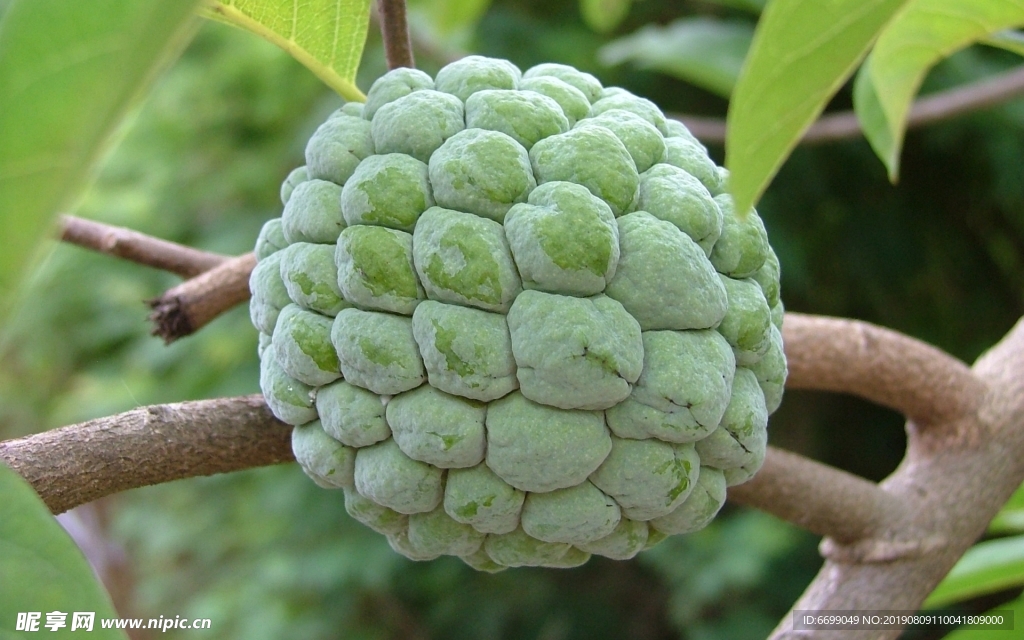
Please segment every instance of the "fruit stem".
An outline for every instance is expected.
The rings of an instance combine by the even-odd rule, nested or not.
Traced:
[[[379,0],[378,5],[381,29],[387,65],[390,70],[402,67],[415,68],[415,65],[407,19],[406,0]]]

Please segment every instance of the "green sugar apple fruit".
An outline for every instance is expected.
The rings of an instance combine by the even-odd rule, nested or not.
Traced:
[[[757,213],[737,214],[723,184],[726,175],[681,123],[667,119],[654,104],[570,67],[547,63],[523,72],[507,61],[472,56],[450,64],[432,78],[421,71],[397,68],[375,81],[364,104],[348,103],[318,128],[306,147],[306,165],[291,172],[282,186],[283,215],[265,224],[256,245],[257,265],[251,277],[251,316],[260,333],[261,388],[276,417],[295,426],[292,449],[303,470],[321,487],[341,489],[350,515],[385,536],[397,552],[416,560],[454,554],[481,571],[497,571],[510,566],[578,567],[593,554],[626,560],[668,536],[706,527],[723,505],[727,487],[750,479],[765,459],[767,417],[779,406],[787,371],[780,330],[779,265]]]

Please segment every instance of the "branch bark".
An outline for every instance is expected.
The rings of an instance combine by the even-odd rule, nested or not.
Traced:
[[[968,435],[939,448],[921,436],[912,421],[908,423],[908,453],[900,467],[880,485],[887,492],[906,501],[912,512],[907,515],[939,544],[927,545],[924,551],[874,559],[857,549],[826,538],[821,545],[828,558],[819,573],[792,610],[838,610],[915,610],[981,534],[989,522],[1024,479],[1024,376],[1024,323],[1022,319],[1001,342],[978,360],[972,370],[988,390],[975,414],[951,419],[960,426],[946,430]],[[869,631],[794,631],[793,615],[786,616],[770,638],[776,640],[813,637],[825,640],[884,640],[898,637],[901,630]],[[887,525],[888,534],[896,539],[901,532]]]
[[[55,514],[120,491],[191,477],[222,473],[294,460],[290,446],[290,427],[274,418],[260,395],[141,407],[128,412],[0,443],[0,459],[28,480]],[[879,527],[904,511],[904,505],[871,482],[791,453],[770,448],[764,467],[752,481],[729,489],[730,499],[762,509],[821,535],[833,534],[850,541],[873,535]]]
[[[61,240],[88,249],[173,273],[185,278],[191,278],[218,266],[230,258],[224,255],[198,250],[187,246],[157,238],[128,229],[64,214],[60,219],[60,231],[59,236]]]
[[[762,471],[751,482],[730,489],[730,499],[765,510],[820,535],[829,535],[843,543],[877,539],[887,527],[910,512],[902,498],[895,497],[868,481],[799,456],[771,448]],[[786,350],[791,363],[791,382],[817,388],[842,389],[840,382],[856,390],[867,385],[866,395],[872,398],[872,365],[884,369],[915,360],[905,352],[923,351],[941,365],[951,358],[904,336],[866,324],[791,313],[786,319]],[[278,439],[278,434],[263,427],[268,415],[258,395],[247,399],[230,399],[178,405],[171,414],[161,407],[141,409],[104,419],[103,425],[136,425],[144,411],[163,417],[165,424],[172,420],[191,421],[193,413],[207,425],[230,416],[234,402],[259,403],[263,414],[248,414],[255,421],[245,439],[259,450],[266,446],[262,438]],[[94,461],[95,450],[81,446],[79,433],[92,430],[96,421],[1,444],[0,458],[7,458],[12,450],[63,451],[60,460],[71,460],[85,467],[119,475],[116,482],[134,482],[121,477],[125,468],[109,469]],[[207,436],[192,428],[175,434],[175,438],[187,436],[180,446],[199,447],[190,450],[197,460],[210,460],[213,466],[197,467],[198,471],[173,465],[153,476],[143,474],[137,486],[194,475],[234,470],[241,464],[258,465],[260,455],[247,463],[224,457],[220,449],[201,447]],[[26,475],[47,481],[36,489],[45,496],[63,494],[65,485],[81,485],[77,468],[51,467],[55,461],[32,458],[20,463]],[[159,449],[164,444],[165,432],[153,432],[159,439],[153,447],[132,439],[115,440],[104,444],[120,459],[133,459],[142,454],[136,449]],[[893,357],[878,366],[877,354],[854,339],[869,331],[883,336],[884,353]],[[108,493],[130,487],[100,482],[91,486],[109,488]],[[159,456],[146,463],[146,469],[159,469]],[[91,499],[105,494],[97,490],[80,497]],[[921,377],[920,368],[903,372],[909,376]],[[230,429],[243,429],[243,425],[235,419]],[[78,503],[63,501],[60,506],[68,509]],[[817,357],[827,358],[827,365],[817,365]],[[821,353],[823,342],[834,351]],[[845,377],[836,377],[840,371],[848,372]],[[190,443],[197,433],[201,440]],[[280,456],[291,456],[286,450]]]
[[[255,254],[249,253],[225,261],[218,266],[172,288],[148,303],[153,310],[149,318],[155,325],[152,333],[164,339],[166,344],[196,332],[218,316],[250,298],[249,277],[256,263]]]
[[[763,471],[747,484],[730,488],[730,499],[763,509],[827,537],[821,544],[827,561],[794,610],[915,610],[921,604],[1024,478],[1024,358],[1024,319],[969,371],[950,357],[905,336],[859,322],[790,314],[786,320],[786,347],[794,385],[852,392],[907,408],[933,422],[927,430],[908,421],[908,451],[903,464],[880,486],[787,452],[770,449]],[[292,460],[288,426],[275,420],[259,395],[139,408],[123,414],[1,443],[0,458],[26,478],[55,513],[133,487]],[[816,637],[831,640],[895,638],[900,631],[794,631],[792,615],[784,619],[772,638]],[[938,408],[930,412],[922,403],[929,396],[898,376],[954,394],[968,390],[958,401],[935,396]],[[913,396],[907,405],[899,398],[900,392]],[[946,435],[933,439],[930,431]]]
[[[789,373],[786,387],[850,393],[900,412],[922,427],[934,424],[951,425],[960,417],[975,413],[986,392],[985,385],[965,364],[940,350],[903,334],[861,321],[786,313],[783,327],[784,343],[800,345],[798,349],[786,349]]]
[[[907,129],[915,128],[998,105],[1024,93],[1024,67],[1020,67],[967,85],[924,97],[915,102],[908,116]],[[863,134],[857,115],[852,110],[823,116],[808,129],[801,141],[805,145],[855,138]],[[694,116],[683,114],[668,114],[684,123],[698,139],[711,143],[723,143],[726,138],[726,123],[723,119]]]
[[[293,460],[290,443],[290,427],[274,418],[260,395],[141,407],[128,412],[0,443],[0,459],[28,481],[54,513],[61,513],[74,507],[120,491],[185,478],[233,471]]]
[[[903,500],[883,490],[875,483],[793,453],[769,446],[763,468],[747,483],[730,487],[727,494],[731,501],[764,511],[821,536],[832,536],[837,540],[849,543],[874,538],[890,523],[903,520],[908,510]]]
[[[62,216],[59,237],[63,241],[99,252],[168,271],[189,279],[147,302],[153,311],[149,317],[154,324],[153,335],[161,336],[167,344],[197,331],[221,314],[250,298],[248,280],[256,261],[253,253],[232,257],[202,251],[126,229],[70,216]]]

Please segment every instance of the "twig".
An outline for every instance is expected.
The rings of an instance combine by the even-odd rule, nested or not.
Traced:
[[[190,278],[215,267],[227,260],[228,256],[198,250],[187,246],[146,235],[135,231],[64,214],[60,219],[60,239],[72,244],[177,274],[185,278]]]
[[[164,270],[190,278],[147,303],[153,310],[149,319],[155,323],[153,334],[161,337],[168,343],[194,333],[218,316],[249,298],[248,280],[256,261],[253,253],[230,257],[198,250],[137,232],[71,216],[61,216],[60,240],[100,252]]]
[[[938,423],[951,424],[961,417],[974,415],[988,389],[963,363],[942,351],[903,334],[861,321],[786,313],[783,333],[790,373],[786,387],[851,393],[899,411],[920,426]],[[800,345],[795,350],[789,345]]]
[[[995,106],[1024,93],[1024,66],[1013,70],[922,98],[915,103],[908,115],[907,128],[913,128],[952,118],[962,114]],[[801,142],[811,144],[855,138],[863,133],[855,112],[847,111],[824,115],[808,129]],[[679,114],[668,114],[684,123],[698,139],[712,143],[723,143],[726,138],[726,120]]]
[[[0,443],[0,458],[33,486],[53,513],[58,513],[120,491],[184,478],[214,474],[291,461],[290,428],[273,417],[260,395],[142,407],[128,412]]]
[[[406,4],[405,0],[378,0],[378,7],[386,61],[389,70],[404,67],[414,68],[415,64],[407,19]]]
[[[153,334],[161,337],[168,343],[194,333],[221,314],[248,299],[250,295],[248,280],[256,262],[255,254],[249,253],[228,260],[220,265],[168,290],[158,298],[147,302],[153,310],[149,318],[155,323]]]

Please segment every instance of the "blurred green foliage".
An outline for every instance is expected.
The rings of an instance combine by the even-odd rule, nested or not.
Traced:
[[[671,540],[629,562],[593,561],[578,569],[563,571],[517,569],[494,575],[475,573],[453,559],[414,564],[391,552],[383,538],[348,519],[340,494],[316,488],[293,464],[137,490],[119,497],[112,536],[128,547],[136,576],[135,599],[128,605],[136,615],[210,617],[217,638],[440,638],[535,639],[666,638],[741,640],[763,637],[808,583],[819,565],[813,537],[768,516],[730,507],[704,532]],[[925,339],[969,361],[1000,337],[1024,311],[1024,103],[1019,101],[915,132],[906,139],[900,186],[892,187],[864,139],[797,149],[758,207],[782,263],[784,297],[788,309],[871,320]],[[250,34],[209,23],[133,118],[77,213],[215,251],[238,254],[250,248],[263,221],[280,214],[279,183],[302,159],[304,140],[341,101],[293,59]],[[221,317],[199,334],[166,347],[149,335],[142,302],[176,282],[167,275],[55,242],[13,321],[14,338],[0,357],[0,437],[11,437],[152,403],[257,392],[256,334],[243,307]],[[610,34],[598,34],[584,24],[577,0],[494,0],[464,41],[469,50],[511,59],[524,68],[542,61],[561,61],[597,73],[606,84],[625,86],[671,111],[723,117],[725,100],[672,76],[624,65],[602,67],[596,54],[601,47],[642,27],[695,16],[749,20],[748,2],[638,2]],[[790,392],[771,424],[771,441],[873,479],[884,477],[902,458],[904,443],[899,416],[847,397]],[[927,78],[925,91],[952,86],[1011,67],[1019,61],[1009,52],[977,48],[955,56]],[[384,68],[378,38],[372,34],[357,83],[364,92]],[[434,44],[449,42],[425,20],[416,24]],[[829,108],[850,109],[852,92],[846,86]],[[418,63],[433,72],[444,60],[420,52]],[[478,3],[450,3],[476,10]]]

